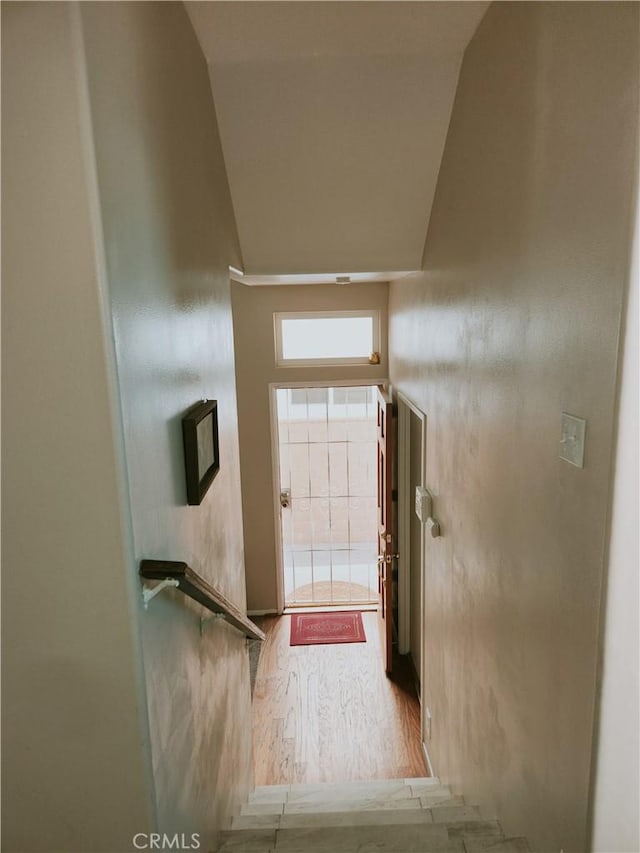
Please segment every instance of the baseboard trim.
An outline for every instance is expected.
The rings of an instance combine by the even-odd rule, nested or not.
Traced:
[[[416,690],[417,695],[420,701],[421,694],[421,690],[420,679],[411,652],[409,652],[407,656],[408,658],[410,668]]]
[[[425,742],[423,740],[422,744],[422,748],[429,773],[429,776],[434,777],[436,776],[431,759]]]
[[[262,610],[251,610],[247,611],[247,615],[250,616],[278,615],[278,609],[264,609]]]

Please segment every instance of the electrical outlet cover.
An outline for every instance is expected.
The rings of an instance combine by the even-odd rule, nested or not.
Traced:
[[[583,468],[584,458],[584,451],[586,428],[586,420],[563,412],[561,420],[560,458],[579,468]]]

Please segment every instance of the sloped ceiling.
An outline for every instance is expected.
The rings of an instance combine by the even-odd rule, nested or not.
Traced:
[[[260,2],[193,2],[186,5],[208,64],[246,273],[253,276],[316,273],[333,274],[414,270],[420,266],[428,222],[463,53],[489,3],[475,2]]]

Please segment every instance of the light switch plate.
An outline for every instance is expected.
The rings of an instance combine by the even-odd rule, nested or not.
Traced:
[[[583,468],[586,427],[586,420],[563,412],[561,420],[561,430],[560,449],[559,454],[560,458],[579,468]]]
[[[415,514],[422,523],[426,523],[432,512],[432,498],[428,490],[421,486],[416,486],[415,493]]]
[[[427,706],[425,716],[425,735],[428,740],[431,740],[432,734],[432,717],[431,710]]]

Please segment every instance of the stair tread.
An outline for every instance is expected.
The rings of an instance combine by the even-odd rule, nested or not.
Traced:
[[[465,849],[466,853],[531,853],[527,840],[523,837],[517,837],[504,838],[488,837],[473,837],[465,839]]]
[[[510,839],[511,846],[499,845],[506,839],[490,835],[498,826],[496,821],[475,821],[468,824],[464,822],[453,825],[431,822],[329,826],[300,826],[275,829],[238,829],[220,834],[218,853],[261,853],[272,850],[276,853],[296,853],[300,850],[310,853],[364,853],[368,850],[390,853],[428,853],[432,851],[458,851],[462,853],[481,851],[491,851],[497,853],[523,853],[527,849],[516,846],[519,842]],[[479,834],[482,829],[485,835]]]
[[[498,822],[494,820],[484,820],[480,818],[475,819],[471,818],[457,822],[451,821],[446,823],[450,838],[463,837],[466,839],[476,836],[483,837],[497,837],[502,838],[503,834],[500,826]]]
[[[427,796],[436,796],[444,791],[450,794],[450,786],[442,784],[434,785],[425,785],[421,783],[416,783],[408,786],[414,795]]]
[[[369,783],[358,785],[322,787],[313,787],[303,790],[293,790],[288,794],[287,803],[301,802],[313,802],[319,800],[360,800],[372,798],[381,799],[395,799],[412,798],[412,789],[400,780],[398,783],[386,786],[376,785]]]
[[[241,829],[228,831],[219,833],[218,845],[215,849],[217,853],[267,853],[275,848],[276,840],[276,830],[256,829],[245,830]]]
[[[276,829],[280,827],[281,814],[240,814],[232,818],[232,830],[261,829]]]
[[[423,823],[433,822],[433,818],[431,808],[437,808],[441,805],[456,806],[464,805],[463,798],[455,797],[444,800],[441,804],[420,808],[370,809],[358,810],[344,809],[327,812],[309,811],[296,811],[283,814],[241,815],[235,818],[233,822],[234,828],[272,828],[296,826],[373,825],[400,823]]]
[[[246,804],[248,806],[262,806],[298,803],[333,802],[354,802],[372,799],[391,801],[424,797],[428,800],[453,796],[448,786],[408,786],[401,784],[396,786],[384,788],[368,786],[351,786],[345,789],[338,787],[312,788],[302,791],[283,792],[273,795],[258,796],[252,795]]]
[[[448,806],[462,806],[466,805],[464,797],[457,795],[453,795],[449,793],[440,795],[427,797],[423,795],[420,798],[422,808],[432,808]]]
[[[327,853],[363,853],[368,850],[383,851],[402,853],[426,853],[426,851],[464,851],[462,839],[450,839],[446,827],[433,824],[415,824],[413,825],[367,826],[356,826],[283,829],[277,831],[275,851],[279,853],[295,853],[299,850]]]
[[[383,799],[372,797],[367,799],[357,800],[342,800],[315,802],[289,802],[284,804],[284,814],[336,812],[379,810],[409,810],[422,808],[420,798]]]
[[[350,780],[335,782],[322,782],[292,783],[289,787],[292,792],[303,792],[310,789],[348,788],[350,787],[369,786],[381,788],[416,784],[435,785],[440,784],[438,777],[415,777],[411,778],[404,777],[397,778]],[[264,786],[261,790],[267,790],[273,786]],[[256,791],[260,790],[256,787]]]
[[[421,799],[417,797],[390,799],[382,799],[372,797],[360,800],[353,800],[349,799],[321,801],[262,804],[249,803],[241,806],[241,815],[308,813],[323,812],[363,811],[375,809],[386,810],[392,810],[419,809],[423,807]]]
[[[284,809],[284,802],[262,803],[256,803],[250,802],[241,806],[241,814],[252,815],[277,814],[282,814]]]
[[[480,813],[477,807],[466,805],[440,805],[434,804],[431,809],[434,818],[434,822],[451,823],[456,823],[462,821],[476,821],[481,819]]]
[[[403,809],[426,808],[445,806],[459,807],[465,804],[463,798],[452,796],[449,791],[443,791],[437,795],[389,798],[372,796],[361,799],[344,798],[332,800],[323,800],[313,799],[300,801],[265,803],[252,803],[242,804],[241,815],[257,815],[291,813],[358,811],[376,809]]]
[[[412,778],[266,786],[256,788],[233,821],[233,829],[219,834],[217,853],[532,853],[524,836],[504,838],[499,821],[483,819],[477,807],[466,804],[463,797],[454,794],[435,777]]]
[[[355,826],[404,825],[416,823],[432,823],[433,819],[430,810],[422,809],[404,810],[393,811],[389,810],[371,811],[345,811],[321,813],[316,812],[266,816],[240,816],[234,819],[233,828],[282,828]]]
[[[256,802],[278,799],[286,800],[285,795],[292,794],[298,796],[302,794],[334,792],[348,796],[351,792],[359,789],[384,790],[391,790],[400,787],[409,787],[413,786],[423,788],[441,787],[439,779],[435,777],[415,777],[413,778],[360,780],[354,780],[339,782],[297,783],[286,785],[258,786],[249,796],[249,801]]]

